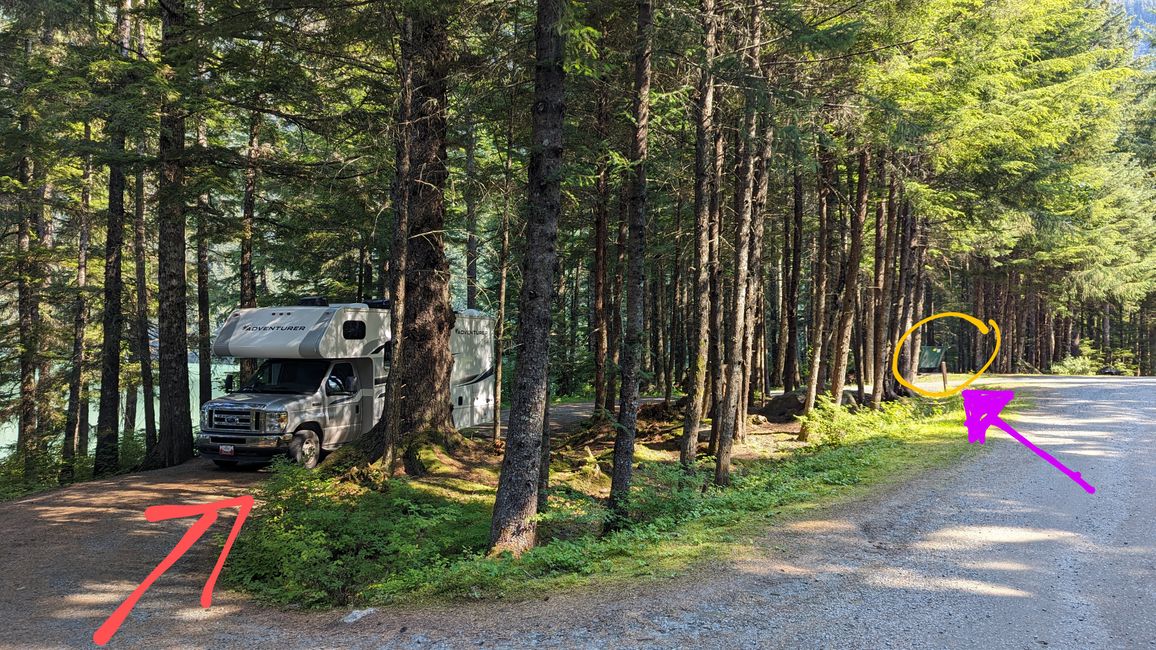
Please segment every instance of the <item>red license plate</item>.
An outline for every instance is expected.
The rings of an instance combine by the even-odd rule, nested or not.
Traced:
[[[235,456],[235,449],[233,445],[220,445],[218,451],[221,456]]]

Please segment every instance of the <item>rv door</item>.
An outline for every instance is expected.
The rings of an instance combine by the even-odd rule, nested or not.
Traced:
[[[361,433],[361,411],[360,388],[352,362],[339,362],[334,364],[324,386],[325,416],[326,420],[322,443],[324,449],[332,449],[356,438]]]

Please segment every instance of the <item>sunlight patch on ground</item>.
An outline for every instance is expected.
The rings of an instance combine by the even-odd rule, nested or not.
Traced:
[[[1002,544],[1019,544],[1045,541],[1074,540],[1079,536],[1067,531],[1052,529],[1037,529],[1022,527],[973,525],[949,527],[932,533],[927,539],[917,542],[913,547],[922,550],[949,550],[961,547],[992,546]]]
[[[79,605],[93,605],[118,604],[125,599],[137,585],[129,582],[120,582],[95,585],[86,585],[81,593],[67,595],[62,599],[67,603]]]
[[[838,520],[811,520],[794,522],[784,527],[787,531],[814,534],[848,533],[857,530],[857,527],[850,522]]]
[[[955,591],[984,596],[992,596],[1030,598],[1033,594],[1013,587],[966,578],[930,577],[905,569],[886,567],[872,568],[871,574],[866,577],[866,582],[873,586],[903,590],[914,589],[939,592]]]
[[[970,561],[960,563],[961,567],[977,570],[1006,571],[1029,571],[1033,568],[1028,565],[1019,562],[1003,561]]]

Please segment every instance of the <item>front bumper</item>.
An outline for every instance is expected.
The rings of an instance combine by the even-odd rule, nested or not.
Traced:
[[[289,442],[293,437],[282,434],[267,434],[257,435],[204,431],[196,436],[195,446],[200,456],[213,460],[219,460],[243,462],[270,462],[274,457],[287,454],[289,450]],[[219,452],[222,445],[232,445],[234,452],[230,455],[224,455]]]

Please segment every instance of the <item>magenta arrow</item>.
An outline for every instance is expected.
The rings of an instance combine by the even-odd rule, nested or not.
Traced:
[[[1001,411],[1014,397],[1014,391],[963,390],[962,394],[965,413],[965,423],[968,433],[968,442],[974,444],[984,444],[988,428],[994,426],[1000,429],[1024,445],[1070,478],[1090,494],[1095,493],[1095,488],[1082,479],[1081,474],[1067,467],[1048,453],[1034,444],[999,417]]]

